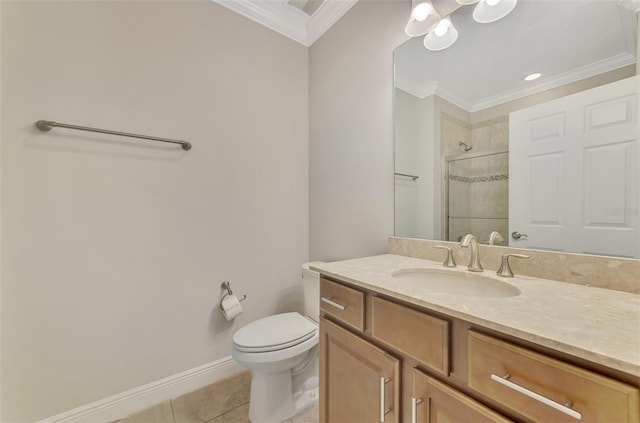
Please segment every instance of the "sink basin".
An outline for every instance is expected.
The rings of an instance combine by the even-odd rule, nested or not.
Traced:
[[[520,290],[514,286],[496,279],[468,272],[456,272],[443,270],[429,269],[402,269],[392,273],[393,278],[417,283],[422,288],[438,293],[445,293],[471,297],[499,298],[512,297],[520,294]]]

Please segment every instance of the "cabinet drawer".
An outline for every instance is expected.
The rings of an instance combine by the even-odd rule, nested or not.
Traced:
[[[375,296],[372,300],[372,318],[371,333],[374,338],[393,347],[402,353],[414,359],[431,369],[446,376],[449,374],[449,322],[380,298]]]
[[[320,310],[347,325],[360,331],[364,331],[364,293],[321,277],[320,284]]]
[[[530,419],[540,422],[595,422],[637,423],[639,419],[639,389],[581,368],[482,334],[470,331],[468,337],[468,385],[479,392]]]

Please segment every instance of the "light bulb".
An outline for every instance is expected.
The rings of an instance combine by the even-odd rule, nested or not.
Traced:
[[[436,36],[440,37],[444,36],[447,32],[448,30],[448,26],[447,22],[443,19],[444,20],[441,20],[433,31]]]
[[[413,13],[413,17],[416,21],[421,22],[423,22],[429,15],[432,11],[432,7],[427,3],[422,3],[418,5],[414,9]]]
[[[483,0],[478,3],[473,12],[473,19],[479,23],[491,23],[501,19],[508,15],[515,7],[518,1],[519,0]]]
[[[432,51],[439,51],[449,47],[458,39],[458,34],[449,17],[445,17],[438,22],[435,28],[426,35],[423,43],[426,48]]]

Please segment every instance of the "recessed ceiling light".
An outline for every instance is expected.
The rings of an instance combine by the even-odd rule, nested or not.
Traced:
[[[541,77],[543,75],[540,73],[532,73],[524,77],[524,80],[527,81],[532,81],[537,79]]]

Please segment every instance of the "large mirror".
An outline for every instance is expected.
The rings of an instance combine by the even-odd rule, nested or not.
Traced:
[[[455,241],[472,232],[480,243],[624,257],[640,257],[640,160],[638,135],[637,16],[627,2],[612,0],[520,0],[511,13],[494,23],[477,23],[472,16],[475,5],[459,6],[449,17],[458,34],[458,40],[448,48],[434,52],[424,47],[424,36],[412,38],[395,50],[395,236]],[[524,76],[540,72],[539,78],[529,81]]]

